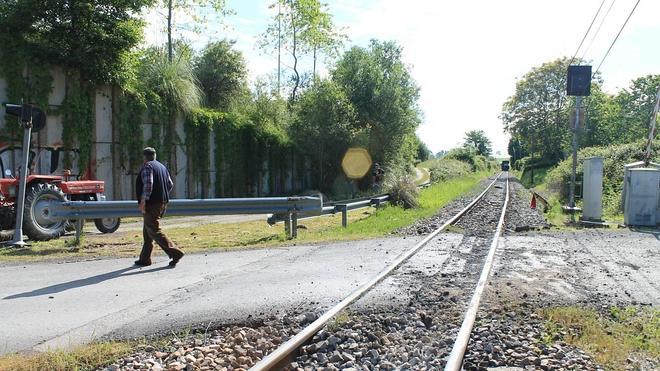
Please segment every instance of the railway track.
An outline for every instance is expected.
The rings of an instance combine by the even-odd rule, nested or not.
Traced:
[[[372,279],[355,290],[253,366],[250,370],[269,370],[324,367],[329,364],[343,363],[342,367],[378,365],[382,368],[400,368],[443,367],[447,370],[457,370],[461,368],[481,299],[486,286],[498,243],[498,238],[502,233],[509,196],[508,173],[502,172],[473,201],[414,246],[401,254]],[[440,233],[452,226],[462,229],[465,236],[459,245],[449,249],[445,246],[442,254],[446,255],[445,268],[430,275],[421,275],[422,282],[409,294],[412,298],[407,306],[392,307],[383,311],[378,310],[355,315],[344,323],[337,324],[336,318],[373,290],[384,280],[394,280],[404,264],[424,248],[437,243]],[[413,321],[417,320],[414,326],[397,323],[397,317],[409,317]],[[400,333],[402,338],[387,339],[386,333]],[[326,330],[329,324],[339,328],[332,331]],[[375,344],[382,350],[369,349]]]

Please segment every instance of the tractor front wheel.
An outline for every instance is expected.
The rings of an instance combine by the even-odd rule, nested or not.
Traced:
[[[119,228],[120,224],[120,218],[102,218],[100,219],[94,219],[95,227],[101,232],[105,234],[115,232]]]
[[[46,184],[40,183],[29,186],[26,191],[23,226],[26,235],[32,240],[43,241],[58,238],[64,234],[65,230],[66,220],[55,220],[50,217],[50,204],[52,201],[61,202],[65,202],[65,195],[58,187],[52,184]]]

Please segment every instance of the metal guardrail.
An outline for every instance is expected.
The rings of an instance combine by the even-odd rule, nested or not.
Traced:
[[[291,238],[297,237],[295,227],[299,213],[320,213],[323,209],[323,204],[321,199],[317,197],[306,197],[237,198],[211,199],[173,199],[168,204],[166,215],[173,216],[220,215],[253,214],[266,214],[275,213],[286,215],[293,224],[289,229]],[[81,221],[87,219],[133,217],[138,217],[142,215],[136,201],[105,201],[101,202],[87,201],[75,201],[61,202],[51,201],[49,208],[49,217],[54,220],[78,220],[77,227],[77,237],[81,228]]]
[[[335,214],[341,211],[342,215],[342,226],[347,228],[348,220],[347,211],[374,206],[378,208],[385,202],[389,200],[389,194],[378,195],[378,196],[353,200],[348,200],[332,202],[327,206],[323,206],[320,211],[298,213],[297,220]],[[289,223],[290,217],[287,213],[275,213],[266,220],[271,225],[281,222]]]
[[[311,197],[274,197],[270,198],[234,198],[212,199],[173,199],[168,203],[166,215],[172,216],[221,215],[282,213],[301,213],[321,210],[322,206],[321,198]],[[141,216],[138,206],[136,201],[105,201],[101,202],[91,201],[70,201],[66,202],[53,202],[50,207],[51,219],[87,219]]]

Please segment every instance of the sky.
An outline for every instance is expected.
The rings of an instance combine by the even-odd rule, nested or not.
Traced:
[[[370,39],[393,40],[403,47],[403,58],[420,88],[420,106],[424,119],[416,132],[434,153],[460,146],[466,130],[484,130],[493,143],[494,152],[506,153],[508,137],[503,131],[499,116],[503,102],[514,93],[516,81],[533,67],[563,56],[572,57],[601,3],[602,9],[577,56],[593,61],[594,69],[600,62],[637,0],[407,0],[325,0],[336,25],[343,29],[349,40],[344,47],[367,46]],[[180,35],[191,41],[196,48],[201,48],[209,42],[225,38],[236,41],[235,47],[243,53],[247,63],[251,80],[277,72],[277,57],[261,51],[256,44],[257,39],[271,21],[274,10],[268,7],[274,0],[228,0],[228,7],[235,13],[221,18],[207,9],[200,9],[201,13],[207,15],[207,27],[201,32],[190,32],[192,20],[187,14],[177,14]],[[605,91],[613,93],[628,86],[632,79],[649,74],[660,74],[660,0],[642,0],[601,68]],[[149,25],[145,33],[148,44],[158,44],[167,41],[163,31],[164,17],[156,10],[145,15]],[[332,66],[331,61],[320,70],[325,75]],[[309,69],[311,57],[302,62]]]

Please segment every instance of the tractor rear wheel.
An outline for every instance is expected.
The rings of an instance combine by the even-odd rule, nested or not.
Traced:
[[[23,226],[26,235],[32,240],[43,241],[58,238],[64,234],[65,230],[66,220],[55,220],[50,217],[50,210],[49,206],[51,201],[65,202],[65,196],[59,187],[52,184],[47,184],[39,183],[30,186],[26,191]]]

